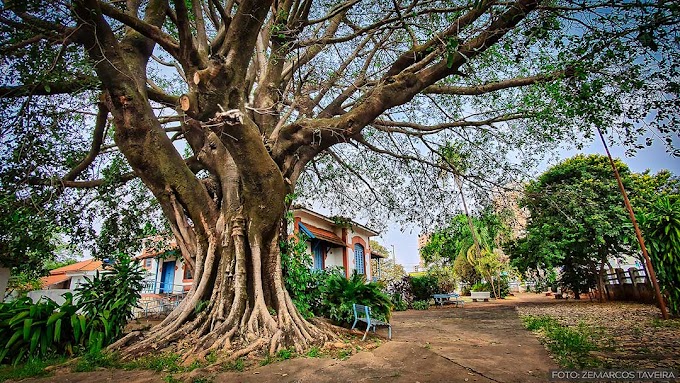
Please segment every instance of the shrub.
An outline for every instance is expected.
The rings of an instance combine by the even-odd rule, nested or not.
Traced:
[[[352,304],[355,303],[372,307],[376,319],[389,320],[392,304],[389,296],[382,292],[380,286],[375,283],[365,283],[364,276],[355,273],[348,279],[343,275],[336,273],[331,273],[322,288],[323,309],[325,316],[336,322],[343,324],[351,324],[354,319]]]
[[[0,343],[3,347],[0,351],[0,364],[9,361],[16,365],[25,358],[42,357],[54,353],[60,354],[67,353],[72,354],[73,350],[80,342],[86,326],[84,316],[76,313],[78,309],[73,303],[73,297],[71,293],[64,294],[66,301],[60,306],[51,299],[41,300],[34,304],[29,297],[20,298],[8,303],[0,303]]]
[[[644,231],[645,240],[649,250],[649,254],[660,285],[668,299],[669,312],[674,315],[680,315],[680,199],[673,201],[666,197],[661,197],[651,207],[648,213],[640,216],[641,226]]]
[[[81,284],[76,291],[78,298],[78,306],[88,319],[86,329],[88,337],[88,347],[90,351],[97,350],[119,338],[122,334],[127,323],[133,316],[133,310],[137,305],[140,298],[140,293],[144,276],[141,266],[138,262],[133,262],[131,258],[124,254],[120,254],[111,269],[101,274],[97,273],[96,277],[91,280],[86,277],[85,283]]]
[[[410,277],[414,298],[416,300],[429,300],[433,294],[438,293],[438,281],[436,276],[430,275],[425,275],[417,277]]]
[[[452,292],[456,290],[457,286],[457,279],[452,266],[441,265],[437,264],[431,264],[426,274],[437,278],[438,288],[437,292]]]
[[[395,300],[394,296],[398,295],[402,301],[404,301],[408,304],[414,300],[413,291],[411,283],[411,279],[409,276],[405,276],[400,279],[391,282],[386,286],[385,290],[389,295],[393,297],[393,304]]]
[[[393,306],[394,311],[404,311],[408,309],[408,302],[404,300],[400,294],[391,294],[391,299]]]
[[[471,286],[470,291],[474,292],[478,292],[485,291],[492,292],[491,287],[488,283],[484,282],[478,282]]]
[[[428,300],[417,300],[412,303],[412,305],[413,309],[418,310],[428,310],[430,305]]]
[[[306,245],[305,238],[301,236],[299,237],[294,237],[280,243],[282,268],[285,286],[298,310],[306,318],[314,317],[314,313],[319,311],[321,304],[319,288],[323,278],[319,271],[311,270],[312,264],[312,259],[306,252]]]
[[[500,276],[502,277],[495,281],[500,289],[500,298],[504,298],[509,295],[510,290],[509,285],[509,281],[507,276]]]

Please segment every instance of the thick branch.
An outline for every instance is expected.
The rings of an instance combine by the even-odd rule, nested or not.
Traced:
[[[484,94],[500,90],[511,88],[521,87],[534,84],[548,82],[574,74],[572,69],[566,69],[548,74],[544,74],[520,78],[515,78],[501,81],[497,81],[475,86],[456,86],[432,85],[426,88],[422,93],[437,94],[460,95],[472,95],[472,96]]]
[[[69,94],[78,93],[84,91],[97,89],[100,85],[94,77],[84,77],[80,80],[67,82],[41,82],[33,84],[29,84],[14,86],[0,86],[0,98],[10,98],[23,97],[31,95],[46,95]]]
[[[133,172],[123,174],[115,180],[107,179],[85,180],[82,181],[68,180],[56,178],[50,178],[46,179],[38,178],[31,178],[27,181],[30,185],[39,186],[57,186],[65,188],[74,188],[81,189],[94,188],[111,184],[123,184],[138,177]]]
[[[103,102],[100,102],[94,131],[92,144],[90,150],[85,158],[65,175],[62,182],[74,181],[78,175],[82,173],[94,160],[100,152],[104,138],[109,110]]]
[[[146,37],[156,42],[175,58],[179,58],[179,44],[169,35],[165,33],[158,27],[143,21],[136,17],[126,14],[108,3],[98,2],[103,14],[117,20],[135,30]]]

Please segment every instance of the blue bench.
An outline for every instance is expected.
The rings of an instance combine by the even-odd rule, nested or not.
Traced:
[[[435,301],[435,304],[440,304],[438,305],[442,306],[446,303],[452,303],[458,307],[463,306],[464,302],[461,298],[460,300],[460,295],[456,293],[448,293],[446,294],[434,294],[433,297]],[[451,301],[450,298],[455,298]]]
[[[366,331],[361,341],[365,340],[365,339],[370,329],[372,328],[375,334],[376,327],[388,327],[388,339],[391,339],[391,324],[383,321],[377,320],[371,317],[371,307],[357,304],[353,304],[354,322],[351,329],[354,329],[358,322],[362,322],[366,323],[367,327]]]

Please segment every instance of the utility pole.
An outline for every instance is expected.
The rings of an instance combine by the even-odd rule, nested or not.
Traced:
[[[619,189],[623,197],[625,205],[633,225],[637,239],[640,245],[647,269],[648,276],[654,287],[656,299],[662,314],[663,319],[668,319],[669,317],[660,289],[652,263],[647,251],[642,234],[637,223],[634,213],[618,171],[599,126],[596,129],[603,144],[616,178]]]
[[[396,261],[395,250],[394,245],[391,245],[392,249],[393,263],[396,268]]]

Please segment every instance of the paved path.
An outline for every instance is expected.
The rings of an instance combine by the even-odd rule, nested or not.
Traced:
[[[514,309],[515,305],[537,300],[534,294],[500,301],[467,303],[461,308],[449,306],[422,311],[396,312],[391,321],[393,325],[393,340],[384,344],[375,350],[357,353],[345,361],[300,358],[294,361],[279,363],[242,373],[231,373],[220,375],[216,381],[265,382],[360,382],[367,381],[408,382],[546,382],[549,370],[557,367],[533,334],[525,330]]]

